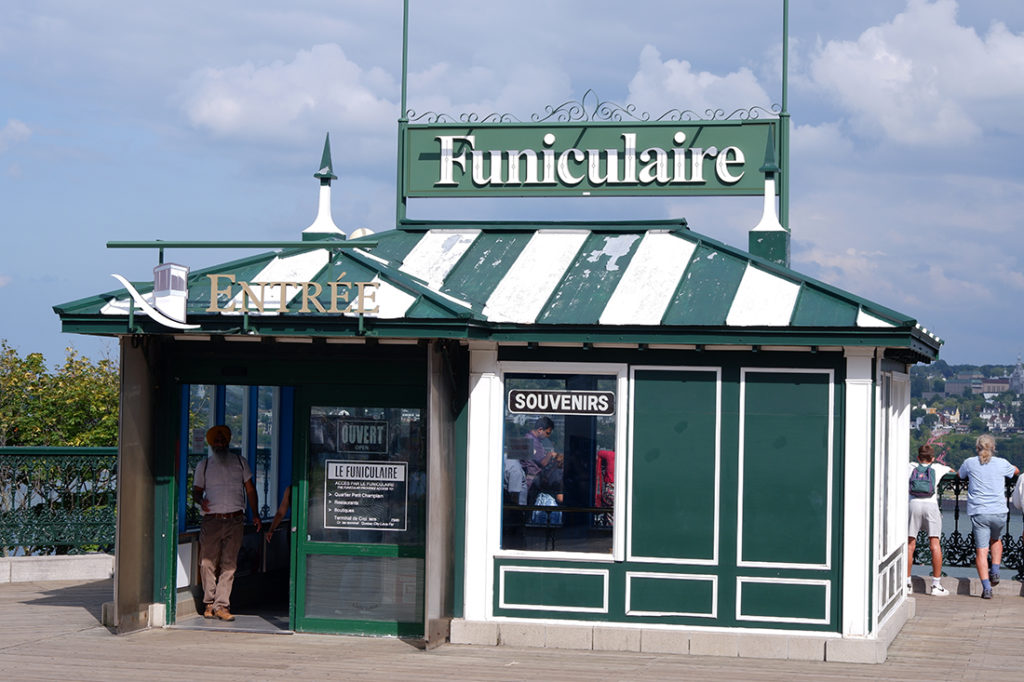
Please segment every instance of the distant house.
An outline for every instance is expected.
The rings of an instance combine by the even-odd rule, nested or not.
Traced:
[[[951,410],[945,410],[939,413],[938,414],[941,424],[949,426],[957,426],[961,421],[961,415],[958,407]]]
[[[1000,405],[986,405],[980,413],[979,417],[986,422],[988,430],[994,432],[1004,432],[1012,430],[1015,428],[1013,416],[1003,411]]]

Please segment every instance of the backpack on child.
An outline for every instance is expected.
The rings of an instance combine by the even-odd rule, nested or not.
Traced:
[[[909,483],[909,493],[911,497],[918,498],[927,498],[933,496],[935,492],[935,472],[931,465],[918,464],[911,472]]]

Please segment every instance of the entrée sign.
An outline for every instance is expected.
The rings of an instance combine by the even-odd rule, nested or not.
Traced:
[[[380,282],[359,282],[333,281],[327,282],[326,304],[319,299],[325,292],[324,286],[319,283],[310,281],[249,282],[235,279],[235,274],[208,274],[210,285],[209,305],[205,311],[210,313],[269,312],[356,314],[375,314],[380,311],[375,299]],[[298,296],[299,305],[297,309],[288,307],[288,302]],[[227,298],[227,303],[220,303]]]

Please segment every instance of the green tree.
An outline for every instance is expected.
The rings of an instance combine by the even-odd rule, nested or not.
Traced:
[[[911,395],[913,397],[920,397],[924,391],[929,390],[929,382],[927,377],[920,373],[916,373],[912,372],[910,377]]]
[[[117,446],[119,377],[116,364],[107,358],[94,363],[71,348],[67,348],[65,362],[54,371],[48,371],[43,354],[31,353],[22,358],[5,340],[0,340],[0,446]]]

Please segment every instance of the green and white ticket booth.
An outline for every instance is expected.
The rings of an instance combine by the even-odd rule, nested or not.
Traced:
[[[239,454],[250,457],[266,521],[290,487],[291,519],[268,545],[250,527],[237,589],[239,615],[276,599],[282,627],[295,631],[404,636],[428,641],[868,661],[884,660],[887,645],[913,610],[904,585],[910,364],[936,359],[941,341],[911,318],[788,269],[788,234],[775,219],[775,123],[744,120],[703,125],[538,124],[520,127],[400,124],[403,160],[401,196],[500,194],[518,172],[517,197],[550,179],[568,192],[683,191],[697,182],[706,193],[764,192],[766,219],[751,232],[750,253],[696,233],[683,221],[484,223],[400,219],[393,230],[344,236],[329,216],[330,155],[321,163],[321,213],[298,241],[274,243],[111,243],[160,251],[152,283],[119,278],[123,288],[55,307],[66,331],[119,337],[122,376],[117,555],[113,619],[119,630],[178,624],[190,617],[196,586],[195,511],[187,494],[207,425],[231,424]],[[165,251],[184,261],[193,247],[251,247],[256,255],[197,270],[164,261]],[[531,473],[529,463],[536,447],[559,454]],[[525,148],[533,137],[535,153],[493,151]],[[535,484],[521,494],[520,476]]]

